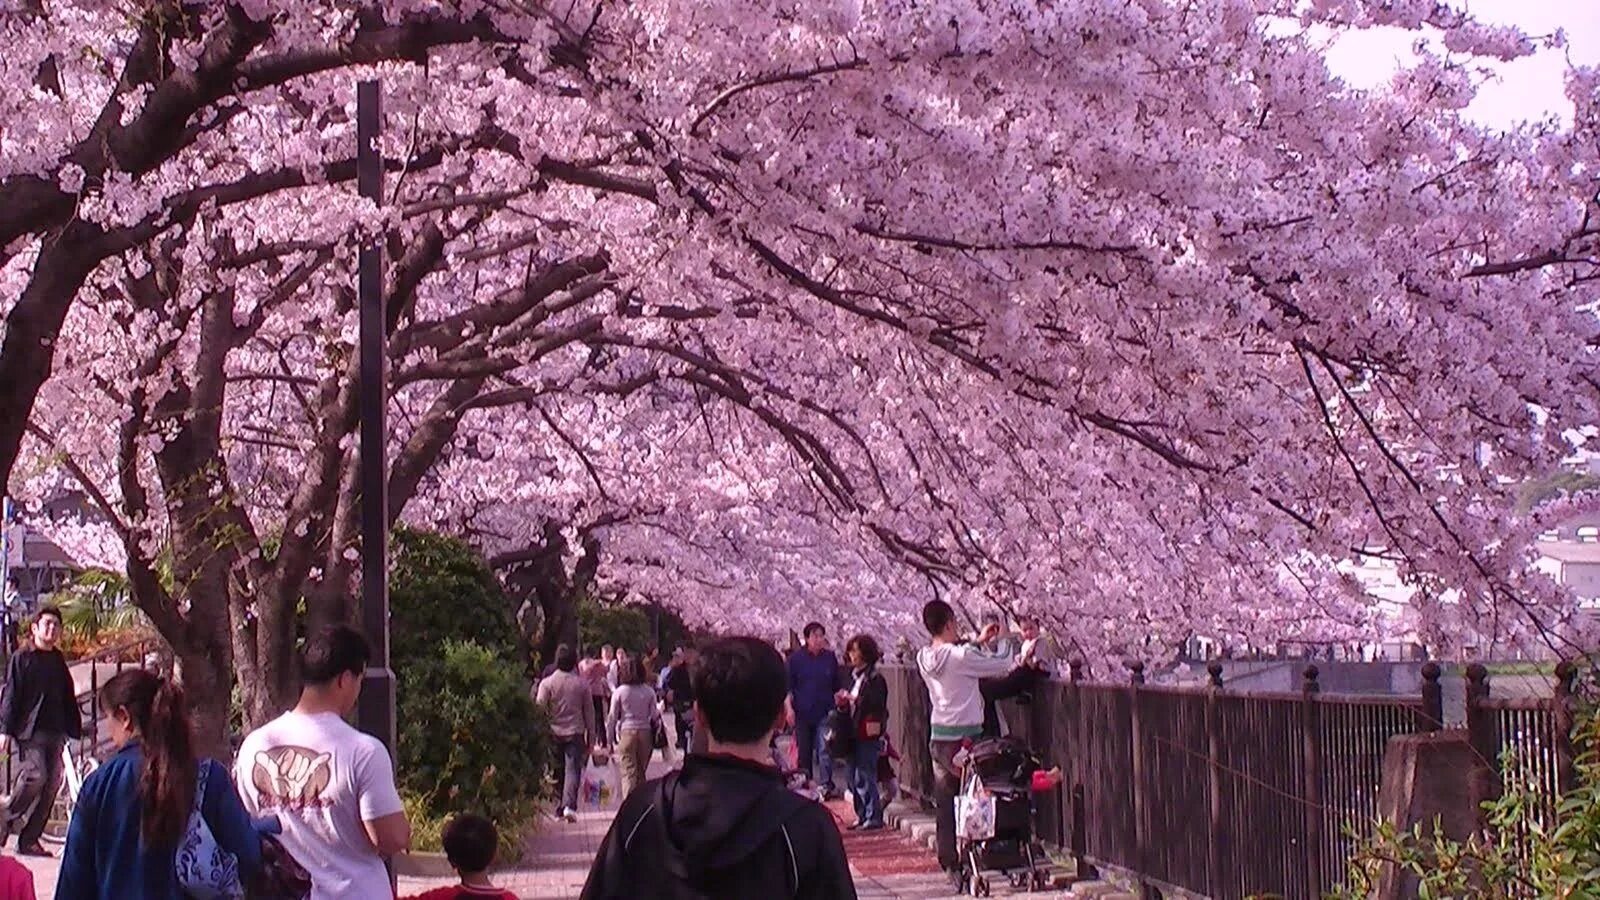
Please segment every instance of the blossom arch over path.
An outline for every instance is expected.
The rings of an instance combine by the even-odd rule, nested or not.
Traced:
[[[392,317],[393,515],[473,531],[492,552],[536,545],[562,564],[727,628],[810,618],[891,631],[932,594],[1027,607],[1068,628],[1085,654],[1160,655],[1192,631],[1232,639],[1364,635],[1371,605],[1334,565],[1357,549],[1382,547],[1418,588],[1412,613],[1430,641],[1481,632],[1497,643],[1564,640],[1571,600],[1530,570],[1527,540],[1541,525],[1514,513],[1515,486],[1568,455],[1573,429],[1596,422],[1594,224],[1597,72],[1570,72],[1575,122],[1492,135],[1462,119],[1476,60],[1529,53],[1534,40],[1419,0],[1074,0],[1070,2],[461,2],[155,4],[139,18],[87,0],[6,17],[0,177],[0,469],[25,493],[67,468],[113,516],[139,600],[192,668],[242,674],[251,717],[282,702],[297,602],[314,621],[346,614],[355,553],[353,266],[358,235],[383,231]],[[1300,27],[1430,29],[1448,46],[1366,95],[1343,89]],[[376,209],[353,193],[353,81],[384,79],[388,203]]]

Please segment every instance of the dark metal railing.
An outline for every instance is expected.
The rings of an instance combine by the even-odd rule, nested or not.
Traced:
[[[1093,683],[1075,663],[1068,678],[1040,684],[1028,705],[1005,704],[1007,722],[1051,765],[1063,766],[1063,788],[1041,799],[1037,828],[1040,838],[1064,849],[1085,865],[1115,866],[1157,886],[1176,887],[1225,900],[1263,895],[1295,899],[1320,897],[1340,884],[1357,834],[1366,834],[1377,817],[1385,748],[1395,735],[1438,730],[1444,721],[1440,666],[1427,663],[1418,695],[1354,696],[1321,694],[1317,666],[1306,666],[1299,692],[1230,692],[1224,689],[1221,664],[1212,663],[1204,688],[1146,685],[1142,665],[1134,663],[1126,683]],[[1492,765],[1508,746],[1553,819],[1557,795],[1572,783],[1571,692],[1573,669],[1565,665],[1553,699],[1490,699],[1486,671],[1468,667],[1467,721],[1471,742]],[[885,666],[891,689],[891,736],[904,757],[899,777],[909,795],[932,797],[932,772],[927,760],[928,694],[915,668]]]

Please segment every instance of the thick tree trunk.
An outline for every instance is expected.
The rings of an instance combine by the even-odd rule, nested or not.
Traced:
[[[175,650],[176,674],[189,700],[198,754],[231,763],[233,752],[229,741],[230,729],[231,693],[233,674],[226,662],[220,661],[208,654]]]
[[[594,583],[599,561],[599,542],[592,534],[585,534],[582,541],[583,553],[569,578],[561,561],[568,545],[559,524],[551,522],[544,525],[542,541],[521,551],[502,555],[490,563],[503,574],[513,602],[519,607],[526,602],[536,603],[541,613],[540,631],[536,643],[531,635],[523,635],[537,650],[536,668],[550,665],[559,645],[579,646],[578,603]]]

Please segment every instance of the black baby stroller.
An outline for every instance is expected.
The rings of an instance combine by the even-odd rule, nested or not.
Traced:
[[[972,746],[962,773],[962,787],[956,803],[958,847],[961,864],[961,889],[974,897],[989,896],[989,883],[984,873],[998,870],[1006,876],[1012,886],[1030,891],[1047,889],[1050,882],[1048,859],[1033,832],[1032,775],[1043,767],[1040,760],[1022,741],[1011,737],[981,740]]]

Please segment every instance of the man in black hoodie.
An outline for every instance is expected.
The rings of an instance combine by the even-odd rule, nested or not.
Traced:
[[[771,645],[752,637],[724,638],[702,649],[692,674],[696,730],[705,730],[709,752],[690,756],[681,770],[644,784],[625,800],[600,848],[580,900],[632,900],[641,896],[669,900],[728,900],[798,898],[805,900],[854,900],[856,893],[837,826],[825,808],[786,789],[780,772],[771,766],[770,739],[781,723],[788,686],[785,662]]]

